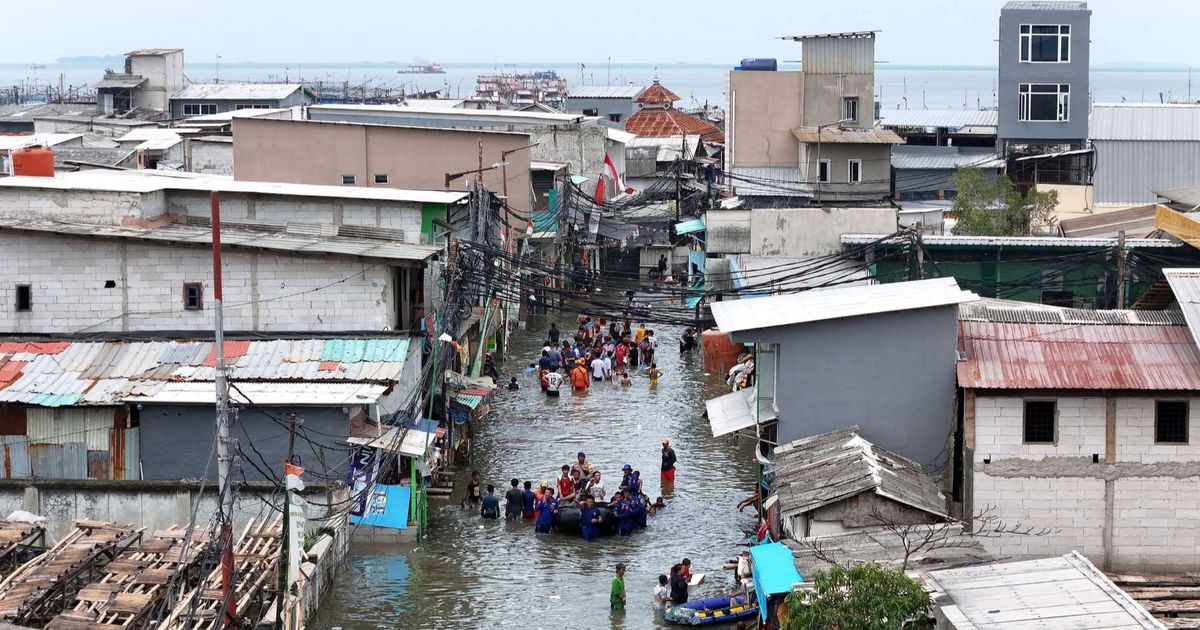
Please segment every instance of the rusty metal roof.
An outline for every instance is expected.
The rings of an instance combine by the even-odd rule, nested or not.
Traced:
[[[956,372],[958,384],[966,389],[1035,389],[1200,391],[1200,353],[1186,325],[1078,323],[1005,323],[986,321],[959,321],[959,349],[961,353]]]
[[[215,377],[213,341],[90,341],[46,342],[0,341],[0,403],[20,403],[50,407],[100,405],[143,401],[184,400],[184,394],[194,396],[196,388],[179,385],[211,383]],[[391,337],[385,338],[263,339],[226,341],[225,348],[230,378],[235,382],[256,382],[253,391],[273,400],[285,395],[295,404],[323,404],[339,392],[348,392],[346,402],[359,402],[364,394],[377,397],[384,389],[376,386],[397,381],[404,369],[410,343],[407,338]],[[312,388],[313,402],[306,401],[307,390],[297,384],[321,384]],[[267,393],[273,387],[279,389],[273,399]],[[331,389],[332,383],[345,386]]]

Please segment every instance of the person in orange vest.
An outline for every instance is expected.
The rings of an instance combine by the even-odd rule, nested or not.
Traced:
[[[586,391],[590,384],[590,375],[587,369],[584,365],[584,360],[577,360],[576,366],[570,371],[570,376],[573,388],[578,391]]]

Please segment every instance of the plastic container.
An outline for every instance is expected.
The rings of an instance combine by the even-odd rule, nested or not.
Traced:
[[[53,152],[48,148],[40,146],[35,146],[13,151],[12,156],[13,175],[23,176],[55,177]]]
[[[741,71],[778,71],[778,66],[776,58],[744,58],[737,69]]]

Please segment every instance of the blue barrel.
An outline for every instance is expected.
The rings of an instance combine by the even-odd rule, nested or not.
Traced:
[[[778,67],[776,58],[744,58],[737,69],[741,71],[777,71]]]

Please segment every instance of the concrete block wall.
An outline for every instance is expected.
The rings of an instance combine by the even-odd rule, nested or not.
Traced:
[[[0,217],[13,217],[29,219],[49,218],[105,225],[120,225],[123,219],[163,214],[163,193],[139,193],[75,190],[58,190],[31,188],[7,188],[0,192]]]
[[[197,173],[233,176],[234,167],[233,162],[233,147],[231,142],[212,142],[188,141],[188,150],[190,154],[190,171]]]
[[[1023,397],[977,397],[975,403],[975,443],[973,471],[973,513],[994,505],[991,514],[1010,524],[1058,530],[1050,536],[1006,536],[981,540],[992,553],[1016,558],[1061,554],[1076,548],[1097,564],[1128,571],[1175,571],[1200,569],[1200,444],[1196,443],[1200,423],[1200,398],[1189,398],[1189,445],[1157,444],[1154,440],[1156,397],[1119,396],[1115,398],[1115,462],[1106,464],[1106,399],[1102,397],[1058,397],[1056,444],[1023,444]],[[1161,400],[1180,400],[1164,395]]]
[[[10,232],[0,232],[0,315],[0,332],[59,333],[134,330],[209,330],[212,326],[212,291],[210,254],[206,249]],[[238,251],[224,256],[225,324],[229,330],[310,330],[314,331],[375,330],[395,324],[392,303],[392,269],[385,264],[351,259]],[[183,309],[183,282],[203,282],[205,311],[190,311]],[[28,283],[32,285],[33,311],[15,312],[15,286]],[[114,288],[104,288],[111,279]]]
[[[420,243],[421,217],[420,204],[404,202],[383,202],[366,200],[289,197],[231,193],[222,193],[221,198],[221,217],[227,220],[245,219],[286,223],[299,223],[323,225],[355,225],[404,230],[404,242]],[[168,208],[170,212],[191,216],[211,217],[211,207],[209,193],[196,191],[169,191]]]

